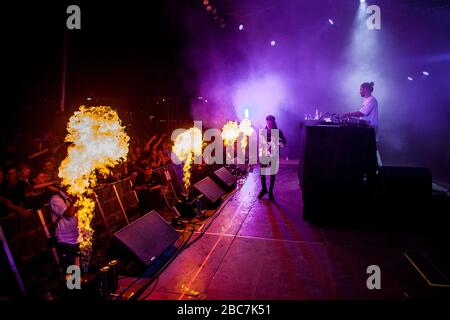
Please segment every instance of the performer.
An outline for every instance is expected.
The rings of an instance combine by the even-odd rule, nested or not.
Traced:
[[[366,82],[360,85],[360,94],[363,99],[363,104],[359,111],[348,113],[346,113],[342,116],[347,117],[360,117],[369,122],[369,125],[374,128],[378,137],[378,103],[376,99],[372,94],[374,87],[374,83],[372,82],[368,83]]]
[[[279,133],[279,141],[280,145],[284,147],[288,143],[283,133],[277,126],[274,116],[268,115],[266,118],[266,125],[265,129],[267,130],[267,143],[271,144],[271,129],[278,129]],[[273,191],[275,183],[275,174],[270,174],[270,183],[269,190],[267,190],[266,179],[266,175],[261,173],[261,190],[258,196],[260,200],[265,194],[269,193],[269,199],[272,200],[274,199]],[[263,167],[268,165],[260,164]]]

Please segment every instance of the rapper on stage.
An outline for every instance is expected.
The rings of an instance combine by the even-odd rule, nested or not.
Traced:
[[[286,146],[287,140],[284,135],[282,131],[278,128],[277,124],[273,115],[268,115],[266,118],[266,125],[265,129],[267,130],[267,143],[270,144],[272,143],[271,138],[271,130],[276,129],[278,130],[279,146]],[[261,171],[261,190],[258,196],[260,200],[265,194],[269,193],[269,199],[272,200],[274,199],[273,191],[275,186],[276,174],[272,172],[270,175],[270,182],[269,189],[267,189],[266,180],[266,175]],[[261,164],[261,168],[269,166],[267,165]],[[267,170],[270,171],[272,170]]]

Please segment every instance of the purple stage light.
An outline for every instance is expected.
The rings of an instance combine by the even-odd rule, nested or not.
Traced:
[[[271,46],[275,46],[276,44],[276,43],[273,39],[270,43]]]
[[[413,81],[413,78],[411,77],[406,78],[410,81]]]
[[[241,30],[241,32],[244,28],[243,24],[240,24],[239,26],[239,30]]]
[[[429,72],[425,71],[421,72],[424,74],[422,75],[429,76],[430,75]]]
[[[334,21],[332,19],[328,19],[329,23],[332,25],[334,25]]]
[[[248,111],[248,118],[250,118],[250,110],[251,114],[252,122],[255,122],[256,126],[265,124],[265,117],[269,114],[275,114],[288,100],[288,88],[282,75],[274,74],[266,74],[262,76],[253,76],[234,84],[235,89],[232,95],[232,105],[234,106],[236,115],[239,119],[247,118],[247,109]]]

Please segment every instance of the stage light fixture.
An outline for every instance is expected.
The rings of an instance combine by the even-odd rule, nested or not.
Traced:
[[[429,72],[425,71],[421,72],[424,74],[422,75],[429,76],[430,75]]]
[[[334,21],[330,18],[329,20],[328,18],[329,23],[332,25],[334,25]]]
[[[272,40],[270,43],[271,46],[275,46],[276,44],[275,40]]]
[[[243,24],[240,24],[239,26],[239,30],[241,30],[241,32],[244,28]]]

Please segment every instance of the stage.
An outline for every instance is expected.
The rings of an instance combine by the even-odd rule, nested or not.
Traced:
[[[310,225],[302,219],[302,205],[301,192],[298,180],[298,161],[282,161],[277,179],[274,202],[264,198],[258,201],[259,183],[259,167],[253,169],[243,184],[223,205],[213,216],[197,227],[192,240],[204,233],[202,237],[178,256],[145,291],[139,298],[149,300],[221,300],[225,299],[266,300],[384,299],[417,299],[450,297],[450,237],[443,229],[430,231],[425,228],[411,231],[387,227],[389,231],[366,227],[338,228],[323,228]],[[149,278],[137,278],[120,276],[118,293],[122,293],[121,299],[133,298],[136,291],[148,282]],[[380,267],[380,289],[369,290],[366,283],[372,272],[367,273],[368,267],[373,265]]]

